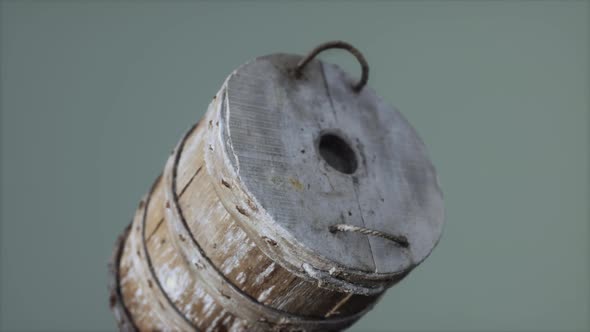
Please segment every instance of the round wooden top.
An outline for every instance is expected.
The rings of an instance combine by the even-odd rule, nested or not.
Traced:
[[[256,59],[240,67],[228,78],[221,113],[221,137],[231,165],[248,194],[273,221],[263,227],[277,227],[297,245],[328,261],[355,271],[384,274],[405,272],[419,264],[433,249],[441,234],[444,217],[443,200],[436,173],[423,143],[406,119],[394,108],[385,103],[368,86],[357,93],[352,88],[356,80],[336,66],[313,60],[303,68],[301,77],[296,78],[293,71],[301,57],[296,55],[276,54]]]

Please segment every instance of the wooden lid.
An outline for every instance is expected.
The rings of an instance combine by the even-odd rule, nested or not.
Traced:
[[[302,69],[300,78],[296,78],[293,71],[302,58],[296,55],[275,54],[255,59],[236,70],[226,81],[223,100],[220,106],[219,139],[236,179],[256,206],[257,217],[249,220],[247,225],[264,234],[269,228],[289,243],[285,248],[295,257],[301,249],[301,260],[305,262],[304,253],[311,253],[337,267],[369,274],[396,274],[407,272],[428,256],[440,237],[444,216],[443,200],[436,173],[423,143],[406,119],[394,108],[385,103],[368,86],[356,93],[352,87],[356,81],[336,66],[313,60]]]

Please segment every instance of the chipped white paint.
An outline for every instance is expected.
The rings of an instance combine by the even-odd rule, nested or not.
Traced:
[[[238,268],[244,256],[245,256],[250,252],[246,250],[241,250],[239,251],[235,251],[234,254],[222,263],[221,268],[224,274],[227,275],[231,273],[234,269]],[[239,240],[240,242],[245,240],[245,235],[242,231],[241,235],[242,239]]]
[[[240,285],[242,285],[246,282],[247,278],[246,274],[242,271],[237,275],[236,279]]]
[[[170,270],[165,273],[166,277],[165,276],[166,284],[165,291],[173,301],[177,300],[183,293],[185,291],[190,280],[190,276],[182,270],[178,268],[175,268]]]
[[[275,267],[275,263],[273,262],[260,274],[256,277],[256,281],[255,284],[260,284],[274,271]]]
[[[276,286],[272,286],[268,288],[261,293],[257,300],[260,302],[262,302],[266,301],[268,297],[274,288]]]

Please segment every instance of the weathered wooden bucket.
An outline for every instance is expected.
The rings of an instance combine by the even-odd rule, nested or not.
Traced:
[[[385,103],[367,86],[368,67],[364,58],[356,49],[344,42],[331,42],[319,46],[304,58],[296,55],[276,54],[257,58],[241,66],[229,76],[211,103],[206,114],[182,139],[168,160],[163,172],[140,203],[131,224],[117,242],[111,266],[111,305],[121,330],[202,331],[328,331],[345,329],[370,310],[387,288],[398,282],[427,257],[440,239],[444,216],[442,196],[435,171],[416,132],[398,111]],[[349,50],[362,64],[362,79],[357,83],[336,66],[313,59],[319,52],[330,47]]]

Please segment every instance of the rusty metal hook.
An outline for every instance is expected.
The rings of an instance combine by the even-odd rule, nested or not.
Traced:
[[[303,68],[316,56],[321,52],[328,49],[334,48],[347,50],[356,57],[361,66],[362,71],[360,80],[352,87],[355,92],[360,92],[364,87],[368,81],[369,67],[367,62],[363,55],[360,51],[350,44],[346,42],[342,41],[331,41],[321,44],[315,48],[296,65],[294,72],[296,78],[301,77]]]

